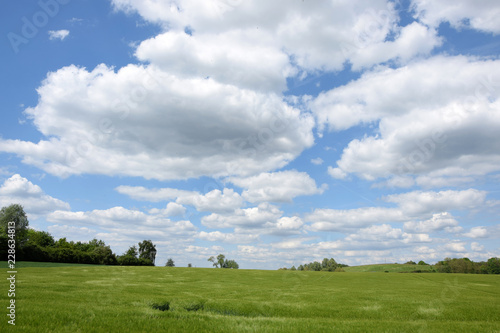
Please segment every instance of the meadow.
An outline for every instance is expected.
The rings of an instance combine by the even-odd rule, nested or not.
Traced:
[[[46,264],[26,264],[18,268],[16,287],[16,326],[7,325],[8,285],[6,279],[2,278],[0,298],[4,314],[0,324],[0,332],[234,332],[500,332],[500,275],[488,275],[423,273],[383,273],[355,272],[272,271],[163,267],[138,267]],[[7,271],[4,264],[1,270]]]

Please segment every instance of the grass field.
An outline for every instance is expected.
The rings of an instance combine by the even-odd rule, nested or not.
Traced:
[[[418,271],[427,272],[431,272],[434,268],[430,265],[422,265],[400,264],[376,264],[374,265],[368,265],[347,267],[343,268],[346,272],[381,272],[400,273],[404,273]]]
[[[5,313],[0,324],[0,332],[246,332],[500,332],[500,276],[453,274],[407,274],[387,273],[375,274],[351,272],[340,273],[320,272],[239,270],[189,268],[96,266],[70,266],[53,264],[53,267],[22,267],[18,269],[16,285],[16,327],[7,324],[8,285],[6,279],[2,278],[0,298]]]

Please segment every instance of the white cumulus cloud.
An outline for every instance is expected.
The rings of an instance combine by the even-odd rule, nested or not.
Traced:
[[[71,31],[63,29],[61,30],[52,30],[48,31],[50,41],[51,40],[60,40],[62,41],[69,36],[70,32]]]

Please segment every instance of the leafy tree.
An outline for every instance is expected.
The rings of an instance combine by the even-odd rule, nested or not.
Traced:
[[[27,233],[28,243],[40,246],[41,247],[48,247],[53,246],[55,245],[55,241],[52,235],[51,234],[45,231],[39,231],[32,229],[28,229]]]
[[[291,268],[292,271],[296,271],[296,267],[293,265]]]
[[[139,258],[150,260],[153,264],[154,265],[156,255],[157,251],[155,246],[152,242],[151,240],[143,240],[145,241],[139,243]]]
[[[428,264],[421,260],[418,262],[418,265],[428,265]]]
[[[169,258],[167,261],[165,266],[168,267],[173,267],[175,266],[174,261],[172,258]]]
[[[137,247],[134,245],[130,247],[124,255],[130,256],[136,258],[137,258],[138,254]]]
[[[320,263],[316,261],[306,264],[300,265],[298,266],[297,270],[302,271],[331,271],[329,272],[339,271],[341,271],[337,268],[348,267],[348,265],[337,263],[334,258],[324,258],[321,263]],[[293,269],[296,267],[292,267]]]
[[[14,222],[15,232],[15,243],[16,249],[20,249],[24,245],[27,240],[28,236],[28,228],[29,222],[22,206],[18,204],[13,204],[9,206],[1,208],[0,213],[0,254],[2,260],[7,260],[6,256],[7,254],[9,235],[9,223]]]
[[[55,247],[58,248],[71,248],[72,246],[71,242],[68,242],[66,238],[67,237],[65,237],[58,239],[55,243]]]
[[[416,263],[415,262],[410,260],[411,261],[408,261],[404,264],[411,265],[416,265]]]
[[[214,256],[212,256],[207,260],[210,262],[212,262],[214,267],[217,268],[218,268],[218,262]]]
[[[223,268],[225,260],[225,255],[221,254],[220,253],[217,257],[217,262],[220,268]]]
[[[98,264],[111,265],[116,265],[117,263],[117,259],[115,255],[109,246],[99,246],[94,249],[93,252],[95,254],[96,260]]]
[[[487,260],[487,269],[489,274],[500,274],[500,259],[496,257],[494,257]]]
[[[101,240],[98,240],[95,238],[90,241],[89,240],[88,246],[90,251],[95,250],[95,249],[100,247],[104,247],[106,246],[105,242]]]
[[[225,260],[224,265],[223,263],[223,268],[225,268],[238,269],[239,267],[239,266],[236,261],[232,260]]]
[[[188,263],[188,268],[191,268],[192,266],[192,264],[190,263]]]
[[[212,262],[213,266],[217,268],[229,268],[238,269],[239,265],[233,260],[227,260],[223,254],[219,254],[217,257],[211,256],[207,261]]]

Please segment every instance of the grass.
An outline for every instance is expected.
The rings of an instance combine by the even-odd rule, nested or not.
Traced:
[[[353,272],[338,273],[322,272],[231,270],[192,268],[93,266],[70,266],[60,265],[52,267],[22,267],[18,269],[16,285],[16,326],[12,328],[4,317],[0,323],[0,332],[151,332],[158,331],[181,332],[368,332],[500,332],[500,277],[490,275],[440,274],[372,274]],[[1,292],[0,301],[4,310],[9,300],[6,292]],[[1,279],[0,290],[8,290],[7,279]]]
[[[342,268],[347,272],[379,272],[402,273],[406,273],[418,271],[427,272],[431,272],[434,268],[430,265],[422,265],[400,264],[376,264],[374,265],[369,265],[346,267]]]

